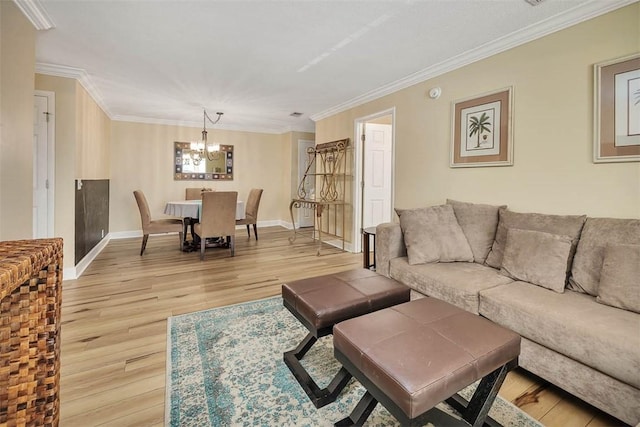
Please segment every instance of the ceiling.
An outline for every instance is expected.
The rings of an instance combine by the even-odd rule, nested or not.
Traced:
[[[13,0],[33,22],[40,19],[54,28],[37,32],[36,59],[38,72],[77,78],[113,120],[202,126],[203,108],[214,118],[217,111],[224,112],[219,128],[278,133],[294,130],[314,131],[314,121],[351,107],[636,1],[632,0],[546,0],[534,7],[523,0],[439,0],[389,1],[309,0],[254,1],[124,0],[117,1]],[[301,117],[291,117],[292,112],[301,112]]]

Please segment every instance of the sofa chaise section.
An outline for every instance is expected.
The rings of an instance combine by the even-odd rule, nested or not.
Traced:
[[[596,303],[594,296],[570,291],[557,293],[529,283],[517,281],[508,285],[484,290],[480,294],[480,315],[522,335],[522,351],[519,363],[521,367],[555,384],[576,396],[628,422],[635,420],[640,412],[640,359],[637,354],[640,347],[640,334],[638,314]]]

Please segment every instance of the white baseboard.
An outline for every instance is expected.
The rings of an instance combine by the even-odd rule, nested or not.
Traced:
[[[98,255],[106,246],[111,238],[111,234],[108,234],[95,246],[73,267],[63,268],[63,280],[73,280],[79,278],[85,270]]]
[[[63,282],[68,280],[72,280],[77,279],[75,266],[73,267],[64,267],[63,270]]]
[[[343,249],[342,244],[342,240],[340,239],[330,239],[328,240],[323,240],[323,243],[333,246],[339,249]],[[344,250],[348,252],[353,252],[353,247],[352,243],[344,241]]]
[[[109,234],[111,237],[111,239],[115,239],[113,240],[128,238],[142,237],[142,230],[131,230],[129,231],[113,232]]]

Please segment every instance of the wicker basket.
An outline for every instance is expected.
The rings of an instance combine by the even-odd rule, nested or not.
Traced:
[[[60,323],[63,245],[62,239],[38,239],[0,242],[0,427],[27,426],[57,426],[59,422],[60,344]]]

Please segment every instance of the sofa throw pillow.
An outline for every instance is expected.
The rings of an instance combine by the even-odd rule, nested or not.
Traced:
[[[477,204],[447,199],[446,203],[452,205],[456,218],[464,233],[468,241],[474,256],[474,262],[484,264],[486,258],[492,247],[494,241],[499,218],[498,214],[499,208],[506,208],[506,206],[497,206],[485,204]]]
[[[604,258],[600,276],[600,281],[596,300],[601,303],[615,307],[640,313],[640,245],[633,245],[615,244],[606,246],[604,253]]]
[[[602,218],[587,218],[574,257],[568,289],[589,294],[593,296],[598,296],[598,290],[606,245],[615,244],[640,245],[640,219]]]
[[[451,262],[460,261],[473,262],[473,254],[450,205],[442,205],[430,207],[414,209],[396,210],[400,218],[400,226],[402,230],[408,258],[408,263],[412,265],[435,262]]]
[[[502,264],[501,273],[516,280],[525,281],[560,293],[564,293],[569,267],[569,257],[571,252],[572,240],[569,236],[556,235],[544,232],[525,230],[510,228],[508,231]]]
[[[534,213],[521,213],[510,211],[506,209],[500,209],[499,214],[499,220],[494,243],[485,263],[494,268],[500,268],[502,264],[502,260],[507,237],[507,232],[510,228],[546,232],[551,234],[569,236],[572,240],[573,245],[572,254],[575,250],[575,246],[580,235],[586,216],[584,215],[553,215]]]

